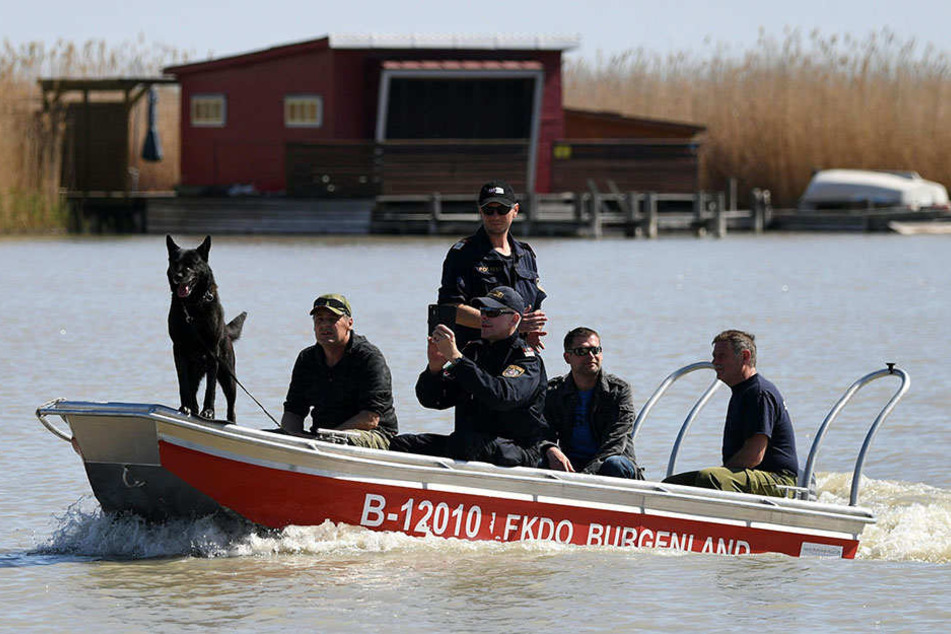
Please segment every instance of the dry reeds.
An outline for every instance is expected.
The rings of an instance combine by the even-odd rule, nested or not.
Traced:
[[[185,56],[178,50],[160,45],[147,45],[141,37],[136,41],[112,46],[100,41],[91,41],[79,46],[62,40],[49,47],[37,42],[15,46],[5,39],[0,56],[0,233],[19,233],[62,230],[65,220],[59,191],[62,159],[63,111],[57,108],[44,112],[37,80],[42,77],[62,77],[77,78],[157,75],[163,66],[181,61]],[[130,145],[139,144],[138,148],[130,147],[130,165],[138,170],[138,189],[170,189],[178,181],[178,98],[176,89],[165,88],[159,102],[158,123],[166,160],[155,164],[144,163],[137,158],[145,130],[145,103],[140,101],[130,117]]]
[[[564,78],[566,106],[615,111],[629,115],[691,122],[708,127],[702,150],[702,187],[723,190],[728,177],[737,177],[741,193],[753,187],[769,188],[779,205],[793,205],[815,169],[836,167],[915,170],[930,179],[951,185],[951,59],[930,46],[920,51],[914,40],[902,41],[887,29],[860,39],[811,33],[805,42],[799,31],[787,31],[782,43],[761,34],[757,47],[737,58],[718,45],[708,56],[699,57],[681,53],[665,57],[637,50],[591,64],[583,61],[566,63]]]

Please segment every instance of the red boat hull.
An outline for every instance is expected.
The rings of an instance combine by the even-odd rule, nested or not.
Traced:
[[[252,521],[272,529],[293,525],[318,525],[327,520],[383,531],[396,531],[415,536],[433,535],[446,538],[499,541],[544,540],[567,544],[651,548],[722,554],[783,553],[792,556],[811,554],[854,559],[859,541],[855,539],[766,528],[751,527],[738,520],[678,517],[678,513],[644,512],[618,505],[594,504],[586,506],[491,495],[395,485],[267,467],[199,451],[164,441],[158,442],[162,466],[224,506]]]

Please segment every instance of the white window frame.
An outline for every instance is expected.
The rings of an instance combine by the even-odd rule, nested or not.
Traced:
[[[321,95],[315,94],[289,94],[284,97],[284,124],[286,128],[321,128],[323,123],[323,100]],[[303,106],[305,105],[314,105],[316,110],[316,115],[315,120],[291,120],[291,111],[296,106]]]
[[[196,94],[191,96],[190,101],[190,123],[192,127],[225,127],[227,120],[227,100],[226,95],[218,93],[216,94]],[[220,105],[220,119],[204,118],[199,118],[197,111],[201,105],[216,104]]]

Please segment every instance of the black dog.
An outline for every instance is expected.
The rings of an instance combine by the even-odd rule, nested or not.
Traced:
[[[247,313],[243,312],[226,325],[224,319],[224,311],[219,299],[217,287],[208,261],[211,239],[208,235],[197,249],[182,249],[167,235],[169,262],[167,275],[171,291],[171,304],[168,319],[169,333],[173,343],[173,352],[178,378],[181,405],[180,411],[210,419],[214,419],[215,381],[220,383],[227,402],[227,421],[234,422],[236,388],[234,342],[239,338]],[[200,381],[204,377],[206,381],[204,402],[199,414],[197,398]]]

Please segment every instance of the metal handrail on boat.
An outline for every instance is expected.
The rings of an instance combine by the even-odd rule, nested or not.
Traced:
[[[683,367],[670,374],[653,393],[636,418],[632,430],[632,442],[634,441],[643,421],[660,398],[675,382],[684,376],[698,370],[707,369],[714,369],[714,365],[710,362],[698,362]],[[666,478],[673,474],[681,444],[694,420],[715,392],[719,389],[722,384],[718,379],[714,378],[712,382],[692,407],[680,429],[669,459]]]
[[[46,419],[46,415],[57,413],[54,406],[65,399],[57,398],[41,405],[34,413],[43,426],[47,428],[51,433],[65,441],[72,443],[73,436],[64,432]]]
[[[868,374],[854,382],[832,408],[821,425],[812,444],[805,468],[800,475],[799,486],[806,492],[799,495],[803,500],[815,495],[815,491],[811,482],[819,449],[829,427],[844,407],[861,388],[877,379],[890,376],[898,376],[901,382],[898,389],[887,402],[870,427],[856,461],[853,473],[849,506],[857,506],[861,475],[868,450],[881,424],[910,387],[910,376],[903,370],[896,367],[894,363],[886,363],[887,367]]]

